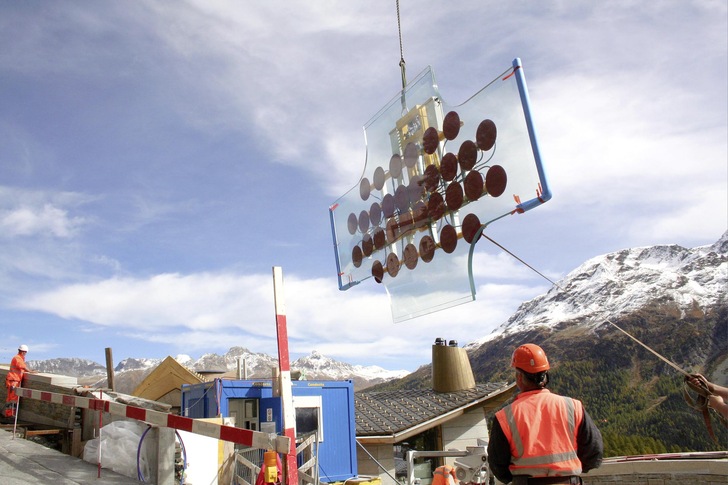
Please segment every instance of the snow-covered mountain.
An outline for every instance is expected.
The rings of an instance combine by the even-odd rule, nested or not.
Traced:
[[[28,366],[32,369],[37,370],[41,372],[75,377],[82,376],[106,376],[106,367],[91,360],[76,358],[55,358],[44,360],[28,360]]]
[[[327,378],[338,379],[348,379],[354,376],[369,380],[377,380],[384,381],[396,378],[400,378],[410,373],[404,370],[394,371],[387,370],[377,366],[369,366],[353,365],[332,359],[323,355],[316,350],[309,355],[295,360],[291,365],[292,369],[299,370],[309,379]]]
[[[243,347],[237,346],[231,348],[223,355],[212,353],[205,354],[198,359],[185,365],[197,371],[203,372],[208,371],[231,371],[237,369],[238,363],[246,369],[248,376],[263,377],[270,377],[271,373],[271,367],[277,366],[277,359],[267,354],[253,352]]]
[[[121,372],[139,370],[144,370],[156,367],[161,361],[161,359],[135,358],[127,358],[118,363],[115,368],[114,367],[115,372]]]
[[[410,373],[405,370],[390,371],[377,366],[352,365],[329,358],[315,350],[310,354],[291,363],[292,370],[300,372],[302,377],[308,379],[324,379],[337,380],[352,379],[358,388],[363,388],[389,380],[402,377]],[[267,354],[252,352],[244,347],[232,347],[223,355],[212,353],[204,354],[196,360],[184,353],[174,358],[181,364],[192,370],[199,372],[224,372],[235,371],[239,364],[249,378],[268,378],[271,374],[271,368],[277,366],[277,359]],[[105,366],[88,360],[75,358],[58,358],[56,359],[29,361],[29,366],[41,372],[80,377],[93,377],[102,380],[107,376]],[[160,364],[163,359],[135,358],[126,358],[115,365],[116,381],[125,374],[137,374],[135,382],[140,380],[138,373],[146,374]]]
[[[686,312],[712,307],[720,302],[728,304],[728,231],[715,244],[690,249],[675,245],[664,245],[627,249],[592,258],[571,272],[544,294],[522,304],[508,320],[489,335],[467,345],[470,351],[498,337],[531,331],[540,327],[553,327],[564,324],[579,323],[593,329],[601,325],[608,319],[617,319],[651,305],[662,304],[674,306],[683,316]]]

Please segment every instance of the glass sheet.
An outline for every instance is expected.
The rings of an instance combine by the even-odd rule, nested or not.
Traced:
[[[461,105],[451,107],[440,96],[431,67],[424,71],[365,125],[366,163],[359,182],[331,206],[330,211],[340,289],[345,290],[366,280],[383,284],[390,298],[393,320],[398,322],[470,301],[475,298],[469,254],[472,241],[481,228],[502,217],[530,209],[546,201],[549,197],[529,114],[528,99],[520,61],[516,59],[511,67]]]

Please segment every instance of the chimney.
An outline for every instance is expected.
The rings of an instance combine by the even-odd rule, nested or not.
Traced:
[[[437,338],[432,348],[432,389],[437,392],[453,392],[475,388],[475,381],[467,353],[464,348],[458,347],[457,341],[453,340],[447,343],[445,339]]]

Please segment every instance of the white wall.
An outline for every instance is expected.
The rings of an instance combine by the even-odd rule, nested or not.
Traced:
[[[488,440],[488,427],[484,412],[482,408],[477,408],[449,421],[442,426],[442,432],[443,450],[466,450],[466,446],[477,446],[477,439]],[[457,458],[445,458],[446,463],[452,465]]]
[[[389,483],[391,481],[384,471],[378,467],[376,463],[357,445],[357,467],[359,475],[368,476],[378,476],[382,478],[383,482]],[[381,445],[365,445],[367,451],[393,476],[395,476],[394,456],[393,451],[393,445],[389,444]]]

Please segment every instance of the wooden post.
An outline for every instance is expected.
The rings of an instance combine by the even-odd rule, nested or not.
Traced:
[[[111,391],[115,391],[114,378],[114,372],[112,352],[112,348],[105,348],[106,357],[106,361],[107,379],[108,387]]]
[[[283,463],[284,474],[287,485],[298,485],[298,475],[296,449],[295,424],[295,411],[293,405],[287,330],[286,313],[283,290],[283,276],[281,267],[273,267],[274,296],[278,350],[278,355],[280,374],[280,386],[284,435],[290,438],[290,449]]]

